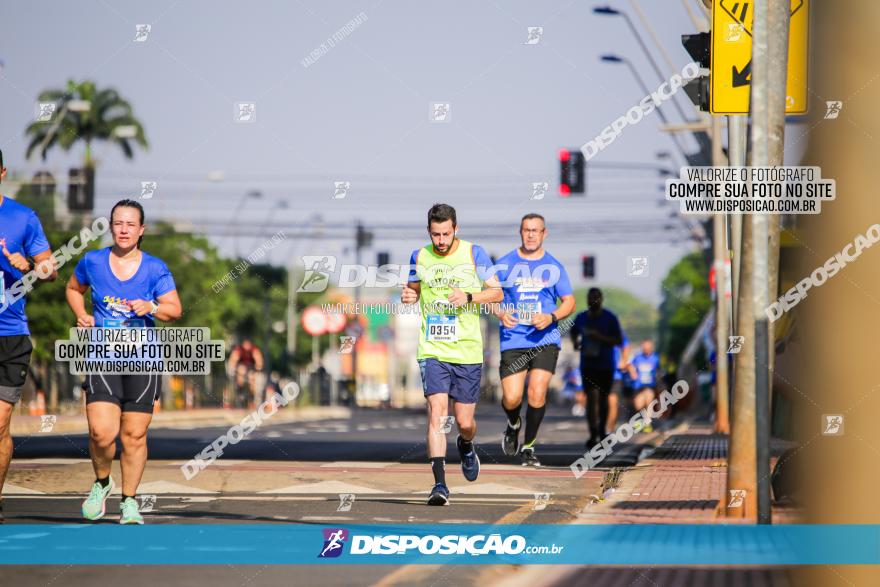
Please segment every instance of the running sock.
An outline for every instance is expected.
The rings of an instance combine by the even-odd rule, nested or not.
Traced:
[[[134,499],[135,499],[135,495],[125,495],[123,492],[121,499],[121,501],[124,501],[129,498]]]
[[[467,454],[473,450],[473,445],[472,440],[465,440],[462,436],[461,441],[461,446],[463,453]]]
[[[531,448],[535,441],[537,436],[538,430],[544,416],[546,409],[546,405],[539,407],[535,407],[528,405],[526,413],[526,421],[524,443],[524,448]]]
[[[519,428],[521,424],[520,419],[520,415],[521,403],[514,408],[510,409],[504,407],[504,410],[507,415],[508,424],[511,428],[515,429]]]
[[[445,457],[435,457],[430,459],[435,482],[435,484],[441,483],[445,485]]]
[[[102,478],[98,478],[97,477],[96,482],[101,484],[102,487],[105,488],[109,485],[109,475],[108,477]]]

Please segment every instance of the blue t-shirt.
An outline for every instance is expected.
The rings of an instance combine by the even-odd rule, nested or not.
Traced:
[[[143,252],[140,265],[132,277],[124,281],[119,280],[112,272],[109,259],[111,247],[87,252],[77,265],[74,274],[81,285],[90,286],[96,327],[127,326],[144,326],[151,327],[155,325],[154,317],[149,314],[139,317],[127,305],[129,301],[138,300],[154,301],[159,297],[176,289],[173,277],[166,264],[161,260]]]
[[[657,354],[646,355],[640,352],[631,361],[636,370],[637,374],[635,385],[638,388],[652,388],[656,387],[657,375],[659,367],[659,358]]]
[[[566,270],[553,256],[546,252],[540,260],[528,260],[521,257],[517,248],[497,261],[496,268],[498,277],[503,287],[503,304],[515,306],[519,324],[511,329],[500,323],[500,350],[531,348],[551,344],[561,347],[561,343],[558,325],[552,325],[540,330],[531,325],[531,315],[539,313],[549,314],[557,309],[557,300],[573,293]]]
[[[595,330],[605,336],[613,336],[622,338],[622,330],[616,316],[606,309],[602,309],[599,315],[595,317],[591,316],[588,310],[578,314],[573,327],[580,335],[581,352],[580,350],[581,366],[582,371],[598,370],[611,371],[616,369],[614,353],[614,345],[590,339],[584,334],[587,329]]]
[[[3,197],[0,207],[0,239],[5,239],[6,248],[11,253],[19,253],[26,257],[32,257],[50,249],[49,244],[39,219],[33,210],[8,197]],[[22,272],[11,266],[5,255],[0,252],[0,308],[0,336],[30,335],[25,310],[25,295],[17,295],[20,289],[11,287],[23,276]],[[19,297],[14,302],[11,297]]]

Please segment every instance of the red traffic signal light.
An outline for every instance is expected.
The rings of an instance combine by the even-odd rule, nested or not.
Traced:
[[[591,279],[595,277],[595,257],[591,255],[586,255],[582,257],[582,271],[583,277],[587,279]]]
[[[566,197],[572,194],[581,194],[585,192],[586,180],[585,158],[583,154],[580,150],[560,149],[559,153],[560,169],[560,185],[559,190],[561,196]]]

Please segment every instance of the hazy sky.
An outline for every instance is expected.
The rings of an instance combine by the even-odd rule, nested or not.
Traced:
[[[660,299],[659,281],[671,264],[692,246],[657,187],[663,183],[656,172],[599,168],[613,162],[656,164],[657,151],[677,151],[654,113],[626,131],[588,167],[589,194],[584,198],[559,199],[557,149],[581,146],[643,96],[627,67],[599,62],[599,54],[614,53],[630,59],[651,90],[660,84],[622,18],[592,14],[592,7],[607,2],[461,1],[295,2],[121,1],[19,3],[0,20],[0,96],[0,144],[10,170],[28,175],[43,167],[62,175],[83,156],[81,146],[69,155],[53,151],[44,165],[37,156],[24,162],[24,127],[33,119],[37,93],[72,79],[91,79],[126,96],[146,129],[150,147],[128,162],[114,146],[98,146],[97,212],[107,209],[120,197],[140,194],[140,181],[158,181],[158,193],[146,203],[148,219],[190,220],[231,255],[236,245],[243,254],[280,228],[294,233],[318,213],[325,224],[324,240],[291,239],[272,254],[274,262],[285,262],[289,255],[350,253],[352,238],[330,238],[360,218],[367,226],[382,226],[365,258],[373,261],[376,250],[390,250],[393,261],[406,263],[409,251],[425,242],[425,212],[439,200],[457,207],[462,237],[482,244],[498,256],[518,245],[516,229],[520,215],[534,210],[548,217],[548,248],[580,283],[580,256],[596,254],[598,282],[622,285],[650,300]],[[681,1],[641,0],[657,34],[679,69],[689,61],[678,37],[696,30]],[[306,68],[301,61],[360,13],[362,23]],[[649,256],[648,278],[626,277],[627,256]],[[450,103],[450,122],[434,124],[428,120],[432,101]],[[256,103],[254,123],[235,123],[236,102]],[[532,182],[550,181],[550,191],[543,200],[532,200]],[[347,198],[332,200],[334,180],[352,182]],[[627,1],[609,3],[629,12],[650,47],[654,48]],[[544,27],[539,43],[526,45],[527,27]],[[137,24],[151,24],[146,42],[133,42]],[[651,238],[668,222],[676,225],[663,243]],[[262,195],[239,208],[243,195],[255,189]],[[663,106],[671,122],[682,120],[674,108]],[[207,182],[209,172],[222,172],[223,182]],[[679,104],[693,117],[689,101],[682,95]],[[668,78],[667,67],[658,53],[655,57]],[[245,237],[229,238],[238,229]]]

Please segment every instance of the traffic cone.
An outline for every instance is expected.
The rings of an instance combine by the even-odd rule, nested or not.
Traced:
[[[33,415],[46,415],[46,410],[45,393],[41,390],[36,390],[36,413]]]

